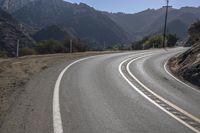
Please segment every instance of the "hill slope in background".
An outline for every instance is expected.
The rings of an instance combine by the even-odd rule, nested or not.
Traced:
[[[21,41],[20,42],[20,45],[26,47],[32,47],[34,44],[35,43],[27,33],[21,29],[18,22],[14,19],[9,14],[2,10],[0,10],[0,51],[6,51],[8,55],[9,56],[13,56],[15,55],[17,40]]]
[[[162,8],[157,10],[153,9],[149,9],[135,14],[114,13],[104,13],[108,16],[119,25],[127,32],[131,35],[134,40],[137,40],[154,33],[162,32],[164,22],[165,12],[165,8]],[[200,7],[196,8],[197,7],[184,7],[180,9],[175,9],[171,8],[169,9],[168,26],[168,32],[171,33],[176,34],[179,38],[183,39],[183,38],[187,37],[187,30],[190,25],[198,19],[200,18]]]
[[[33,37],[36,41],[40,41],[49,40],[51,39],[60,41],[64,39],[65,37],[69,37],[69,34],[61,29],[61,28],[55,25],[51,26],[50,26],[40,30],[33,35]]]
[[[97,45],[95,46],[97,47],[101,47],[101,44],[105,41],[109,47],[109,45],[114,45],[117,43],[123,43],[127,41],[127,35],[120,26],[119,26],[114,22],[107,16],[96,10],[82,3],[78,4],[73,4],[60,0],[36,0],[38,1],[31,2],[23,7],[12,14],[14,17],[20,21],[33,27],[42,28],[44,28],[53,25],[57,25],[63,29],[66,32],[73,36],[75,36],[84,40],[89,40]]]
[[[184,53],[176,57],[171,59],[170,63],[171,69],[174,73],[181,77],[183,77],[183,79],[187,80],[199,86],[200,86],[200,21],[199,21],[195,23],[189,28],[190,39],[189,37],[189,42],[194,44],[191,48]]]
[[[111,13],[98,11],[92,8],[87,5],[82,3],[78,4],[74,4],[61,0],[0,0],[0,7],[5,9],[7,6],[7,10],[11,12],[14,17],[25,25],[31,33],[36,30],[46,29],[46,27],[49,31],[52,25],[59,27],[62,31],[71,36],[79,38],[91,44],[91,46],[97,49],[101,49],[103,46],[101,45],[105,42],[107,47],[119,44],[123,44],[132,41],[136,41],[141,39],[144,37],[157,33],[162,33],[165,13],[165,8],[157,9],[150,9],[137,13],[133,14],[117,13]],[[200,18],[200,7],[184,7],[180,9],[176,9],[170,8],[169,10],[168,29],[168,33],[175,34],[181,39],[185,39],[188,35],[187,30],[190,25],[198,19]],[[47,33],[42,31],[39,35],[43,36],[42,33]]]
[[[3,9],[8,11],[9,12],[13,12],[21,8],[27,4],[32,1],[36,1],[34,0],[0,0],[0,7]]]

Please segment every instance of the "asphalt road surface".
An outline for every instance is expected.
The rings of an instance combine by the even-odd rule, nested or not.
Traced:
[[[133,52],[117,53],[113,54],[101,55],[64,63],[49,69],[43,72],[39,75],[33,78],[27,86],[27,89],[14,106],[10,113],[6,118],[0,130],[1,133],[89,133],[200,133],[200,92],[198,88],[189,84],[184,81],[180,81],[171,75],[166,65],[167,60],[171,57],[185,50],[182,48],[175,49],[163,50],[153,50]]]

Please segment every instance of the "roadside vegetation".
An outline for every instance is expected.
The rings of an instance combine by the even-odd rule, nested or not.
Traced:
[[[67,38],[66,38],[62,41],[52,40],[47,40],[40,42],[39,42],[33,47],[20,47],[19,52],[19,56],[35,55],[40,54],[48,54],[65,53],[69,53],[70,51],[70,40],[72,40],[72,52],[83,52],[88,51],[90,50],[88,46],[83,42],[78,39],[74,38],[73,39]],[[6,51],[2,49],[1,51],[0,49],[0,58],[5,58],[9,56]],[[14,54],[17,51],[13,51]]]
[[[148,49],[153,48],[162,48],[163,36],[158,34],[158,35],[149,36],[142,39],[142,40],[131,43],[131,49],[134,50]],[[168,36],[167,34],[166,41],[166,47],[172,47],[176,46],[176,44],[178,40],[178,39],[176,35],[169,34]]]

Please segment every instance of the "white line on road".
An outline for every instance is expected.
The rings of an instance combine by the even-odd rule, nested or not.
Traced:
[[[53,97],[53,123],[54,133],[63,133],[63,128],[61,115],[60,110],[59,94],[59,89],[62,78],[65,72],[73,65],[77,63],[90,58],[94,58],[96,56],[91,56],[93,57],[89,57],[77,60],[78,61],[75,61],[70,64],[64,69],[63,69],[58,78],[55,85]]]
[[[166,61],[164,65],[164,69],[168,75],[169,75],[180,83],[198,92],[199,94],[200,92],[200,91],[187,84],[183,82],[177,78],[170,72],[168,71],[167,66],[168,61]]]
[[[54,133],[63,133],[63,127],[61,114],[60,109],[59,93],[60,84],[63,76],[66,71],[73,65],[79,62],[92,58],[97,57],[95,56],[90,56],[92,57],[88,57],[77,60],[73,62],[63,69],[59,76],[57,80],[54,88],[53,99],[53,125]],[[135,52],[134,54],[142,54],[149,53],[149,51],[145,51],[147,52],[140,52],[142,53],[138,52],[139,53]],[[98,54],[97,56],[99,56]]]
[[[129,84],[134,89],[140,94],[148,100],[159,108],[166,113],[184,125],[193,131],[197,133],[200,133],[200,131],[199,131],[179,118],[161,106],[150,98],[139,89],[126,77],[122,71],[122,69],[121,69],[123,64],[130,59],[132,59],[130,58],[128,59],[127,59],[120,63],[119,68],[118,68],[120,73],[122,76]],[[129,68],[131,63],[139,59],[152,55],[152,54],[148,55],[147,55],[136,58],[129,62],[126,68],[128,72],[131,76],[133,78],[144,88],[148,91],[150,92],[158,98],[160,99],[172,107],[173,107],[184,114],[192,119],[197,120],[195,121],[200,122],[200,120],[199,119],[192,115],[180,108],[168,101],[154,92],[152,91],[142,83],[130,72],[130,68]]]
[[[60,109],[59,93],[60,84],[63,76],[66,71],[73,65],[79,62],[92,58],[97,57],[95,56],[90,56],[92,57],[88,57],[77,60],[73,62],[63,69],[59,76],[57,80],[54,88],[53,99],[53,125],[54,133],[63,133],[63,127],[61,114]],[[141,54],[143,54],[142,52]],[[99,56],[98,54],[97,56]]]

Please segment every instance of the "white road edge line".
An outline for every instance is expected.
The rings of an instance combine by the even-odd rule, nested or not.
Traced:
[[[90,56],[92,57],[88,57],[77,60],[73,62],[63,69],[58,78],[55,85],[53,97],[53,125],[54,133],[63,133],[63,128],[61,115],[60,110],[59,94],[59,89],[62,78],[65,72],[73,65],[84,60],[85,60],[96,57],[97,56]]]
[[[164,65],[164,69],[168,75],[169,75],[180,83],[198,92],[199,94],[200,92],[200,91],[185,83],[176,77],[170,72],[168,71],[167,67],[168,61],[166,61]]]
[[[54,88],[53,99],[53,127],[54,133],[63,133],[63,127],[61,114],[60,109],[59,93],[59,89],[62,78],[65,72],[73,65],[77,63],[91,58],[94,58],[101,55],[95,55],[97,56],[92,56],[80,59],[73,62],[63,69],[59,76],[57,80]],[[145,52],[141,53],[139,54],[144,54]],[[136,52],[135,54],[137,54]]]
[[[122,65],[131,58],[130,58],[128,59],[127,59],[120,63],[120,64],[118,68],[119,71],[123,78],[128,82],[130,86],[134,89],[145,98],[155,105],[163,111],[178,121],[182,124],[184,125],[193,131],[197,133],[200,133],[200,131],[199,131],[193,127],[189,125],[185,122],[184,121],[177,117],[173,114],[165,109],[154,101],[147,96],[141,91],[130,81],[128,79],[123,73],[122,70]],[[138,80],[130,71],[129,67],[132,62],[138,60],[138,59],[146,57],[152,55],[152,54],[148,55],[147,55],[136,58],[129,62],[126,68],[127,69],[129,74],[142,86],[156,96],[168,104],[181,112],[186,115],[187,113],[187,116],[197,121],[198,122],[200,122],[200,120],[197,118],[188,113],[175,105],[171,103],[157,94],[152,91]]]

